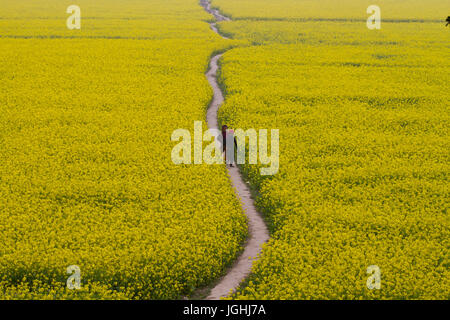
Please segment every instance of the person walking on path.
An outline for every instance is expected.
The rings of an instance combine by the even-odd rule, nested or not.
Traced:
[[[237,142],[234,134],[234,130],[232,129],[228,129],[228,125],[223,125],[222,128],[222,141],[223,151],[225,155],[225,159],[226,163],[229,167],[233,167],[235,163],[235,150],[237,150]]]

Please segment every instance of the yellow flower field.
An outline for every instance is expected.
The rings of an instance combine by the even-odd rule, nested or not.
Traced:
[[[204,75],[211,53],[231,45],[212,32],[203,20],[210,19],[195,0],[143,1],[78,1],[82,14],[82,30],[67,30],[66,25],[68,3],[63,1],[2,1],[0,7],[0,202],[0,299],[48,299],[71,298],[113,299],[120,298],[143,299],[174,299],[190,293],[196,288],[210,283],[235,259],[247,234],[246,221],[229,182],[225,168],[205,165],[177,166],[171,162],[172,132],[179,128],[193,129],[193,121],[202,121],[212,93]],[[81,269],[82,291],[76,292],[66,289],[66,267],[77,264]]]
[[[446,18],[448,12],[449,0],[430,0],[426,1],[418,0],[406,0],[402,1],[394,0],[378,0],[375,2],[371,0],[257,0],[212,0],[214,6],[220,8],[221,12],[233,18],[233,20],[306,20],[350,20],[354,21],[359,20],[364,21],[367,19],[366,10],[370,5],[376,5],[382,8],[382,20],[389,22],[401,20],[408,21],[430,21],[439,22]]]
[[[328,1],[217,0],[212,3],[239,21],[223,22],[219,26],[224,33],[236,39],[247,39],[257,46],[233,49],[223,55],[221,80],[227,93],[227,101],[220,111],[221,121],[237,128],[280,128],[280,172],[272,178],[260,177],[257,166],[245,166],[244,170],[260,195],[257,201],[272,229],[272,237],[254,266],[253,273],[232,298],[239,299],[448,299],[450,295],[449,251],[450,223],[448,213],[449,133],[450,69],[448,45],[448,31],[442,22],[411,23],[383,22],[381,30],[369,30],[365,23],[365,9],[355,12],[349,1],[339,1],[340,10],[326,10]],[[368,290],[366,268],[375,264],[381,269],[381,290]],[[396,10],[395,19],[419,18],[422,6],[414,7],[419,1],[400,2],[409,9],[404,12]],[[347,18],[341,21],[309,21],[308,17]],[[383,16],[389,17],[389,1],[380,2]],[[443,1],[427,1],[427,7],[439,8]],[[426,11],[424,17],[431,20],[439,18]]]
[[[172,132],[179,128],[193,131],[194,121],[203,121],[213,92],[205,76],[210,56],[222,51],[220,79],[226,101],[219,111],[219,121],[231,128],[280,129],[280,168],[275,176],[261,176],[258,164],[241,167],[254,192],[256,201],[272,233],[250,275],[228,299],[450,299],[450,222],[448,211],[450,64],[449,31],[444,24],[450,0],[381,0],[376,3],[381,9],[381,30],[368,30],[366,23],[369,0],[212,0],[212,5],[233,19],[218,23],[219,31],[233,40],[224,40],[205,23],[213,18],[194,0],[80,0],[75,3],[81,8],[81,30],[70,30],[66,27],[68,0],[0,0],[0,299],[179,299],[185,296],[196,297],[196,289],[212,285],[237,258],[248,236],[247,221],[223,165],[175,165],[172,161]],[[81,271],[81,290],[67,289],[67,266],[78,265]],[[373,264],[381,269],[381,289],[369,290],[367,268]]]

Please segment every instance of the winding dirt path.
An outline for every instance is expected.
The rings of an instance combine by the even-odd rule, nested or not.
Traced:
[[[253,261],[257,258],[261,250],[261,246],[269,239],[269,233],[261,214],[257,211],[249,189],[245,183],[237,167],[227,167],[230,179],[237,195],[240,199],[242,208],[248,219],[249,235],[242,254],[238,258],[233,265],[212,289],[206,299],[209,300],[217,300],[230,294],[230,291],[234,291],[245,278],[250,274]],[[213,89],[214,94],[213,99],[207,111],[207,124],[210,129],[218,129],[218,124],[217,113],[224,100],[224,95],[218,83],[217,77],[219,68],[218,62],[223,54],[217,54],[211,58],[209,71],[205,74],[208,80]],[[220,14],[218,10],[212,9],[209,0],[201,0],[201,4],[207,12],[211,13],[215,17],[216,21],[225,21],[230,19]],[[225,39],[229,39],[219,33],[215,22],[210,23],[212,29]]]
[[[216,22],[211,22],[210,25],[212,30],[223,38],[225,39],[229,39],[229,38],[221,34],[220,33],[217,28],[217,22],[226,21],[230,21],[231,19],[221,14],[218,9],[213,9],[211,6],[210,0],[201,0],[200,3],[203,8],[209,13],[215,17]]]

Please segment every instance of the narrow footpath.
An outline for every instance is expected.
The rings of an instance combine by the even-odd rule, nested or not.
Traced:
[[[268,241],[269,237],[269,233],[266,225],[261,215],[257,210],[254,204],[249,187],[246,185],[238,168],[236,167],[227,167],[230,179],[237,196],[240,200],[243,211],[247,216],[248,220],[249,236],[242,253],[227,272],[211,290],[206,300],[217,300],[228,295],[238,287],[241,282],[247,278],[250,273],[253,262],[258,256],[261,251],[262,244]],[[219,68],[218,62],[223,54],[217,54],[210,59],[210,67],[206,75],[214,93],[213,99],[207,111],[207,124],[210,129],[218,129],[218,124],[217,113],[224,101],[224,95],[218,83],[217,79]],[[201,4],[208,13],[212,14],[217,22],[231,20],[224,16],[216,9],[211,8],[210,0],[201,0]],[[229,39],[219,33],[216,22],[210,23],[211,29],[225,39]]]

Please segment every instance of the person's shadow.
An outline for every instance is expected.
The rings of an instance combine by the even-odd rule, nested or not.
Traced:
[[[447,27],[450,23],[450,16],[448,16],[446,20],[447,24],[446,25]]]

